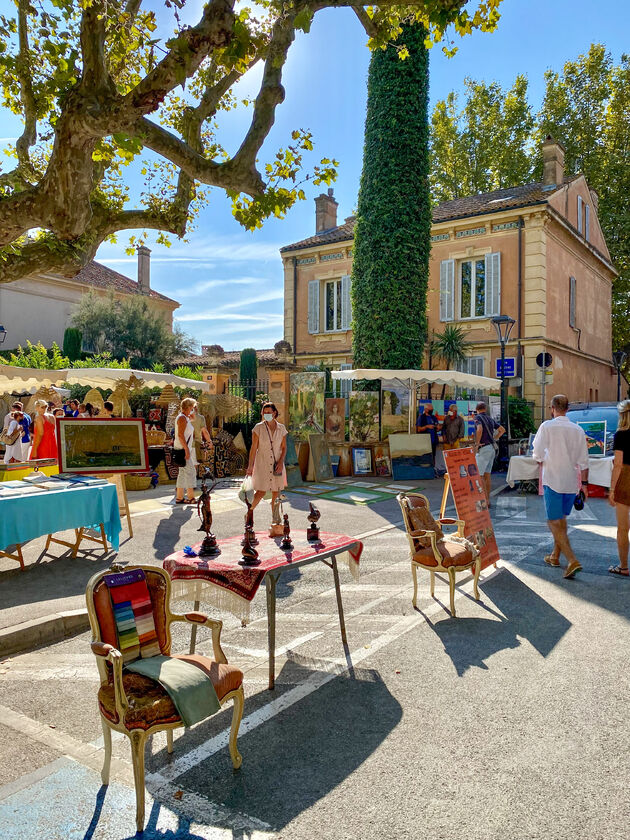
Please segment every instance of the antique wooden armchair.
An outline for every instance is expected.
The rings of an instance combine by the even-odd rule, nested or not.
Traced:
[[[410,555],[413,584],[413,607],[417,602],[417,568],[421,567],[429,570],[431,576],[430,585],[431,596],[434,597],[435,571],[447,572],[449,580],[451,616],[456,617],[454,600],[456,572],[469,570],[474,564],[474,599],[479,600],[478,580],[480,572],[480,556],[463,537],[464,521],[451,518],[442,518],[437,521],[432,517],[427,499],[424,495],[416,493],[398,494],[397,499],[401,508],[410,548]],[[457,525],[455,539],[443,533],[441,525]]]
[[[184,725],[169,695],[159,683],[143,675],[123,671],[123,659],[119,650],[115,621],[108,588],[104,580],[104,575],[121,569],[115,566],[93,576],[87,584],[86,593],[87,608],[93,636],[91,647],[96,657],[101,683],[97,694],[104,739],[105,756],[102,772],[102,783],[108,785],[112,750],[111,729],[121,732],[130,738],[136,795],[136,818],[138,832],[144,829],[145,796],[144,785],[144,752],[147,738],[155,732],[166,730],[168,753],[173,751],[173,730]],[[212,659],[195,654],[180,655],[175,658],[195,663],[207,676],[213,685],[221,706],[230,700],[234,700],[229,746],[233,767],[238,770],[243,760],[237,749],[237,736],[243,712],[244,696],[242,684],[243,674],[239,669],[228,664],[220,643],[222,623],[198,612],[177,615],[170,611],[171,584],[169,574],[159,568],[150,566],[133,566],[124,570],[143,569],[152,603],[155,627],[162,656],[171,656],[171,636],[170,627],[173,622],[186,622],[211,629],[214,655]]]

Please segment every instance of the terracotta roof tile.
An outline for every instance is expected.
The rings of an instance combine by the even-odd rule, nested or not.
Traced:
[[[81,284],[107,290],[117,291],[128,294],[142,294],[139,289],[138,283],[130,278],[115,271],[95,261],[91,261],[75,276],[68,278]],[[179,306],[178,302],[161,294],[151,288],[148,298],[164,301]]]
[[[553,184],[550,188],[542,182],[538,182],[442,202],[433,209],[433,224],[450,220],[463,219],[474,216],[540,204],[545,204],[556,188]],[[330,244],[353,239],[355,220],[350,218],[340,226],[324,231],[280,249],[281,253],[289,251],[308,248],[313,246]]]

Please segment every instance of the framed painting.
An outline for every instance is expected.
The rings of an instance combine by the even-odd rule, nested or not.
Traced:
[[[96,474],[101,473],[143,472],[149,469],[148,455],[144,420],[140,418],[106,419],[98,418],[56,418],[56,425],[59,471],[63,472]]]
[[[581,427],[584,431],[586,436],[588,453],[589,457],[596,456],[604,456],[606,451],[606,431],[607,421],[578,421],[577,425]]]
[[[409,409],[410,403],[409,388],[395,380],[381,380],[381,424],[382,428],[381,435],[383,440],[387,439],[390,434],[398,432],[409,432]]]
[[[350,425],[350,441],[363,444],[378,441],[379,437],[379,414],[380,394],[376,392],[352,391],[350,395],[349,405]]]
[[[322,372],[305,372],[290,375],[289,414],[289,429],[296,441],[308,441],[308,433],[325,433],[325,388],[326,374]]]
[[[374,475],[382,477],[391,477],[391,461],[389,448],[389,444],[379,444],[381,443],[372,445],[374,468]]]
[[[352,466],[353,476],[370,476],[374,474],[373,465],[373,458],[372,447],[367,446],[351,447]]]
[[[389,438],[389,444],[393,477],[396,481],[405,480],[430,479],[434,477],[434,469],[429,435],[419,434],[391,434]]]
[[[333,443],[344,442],[345,438],[345,398],[326,398],[325,402],[326,414],[326,432],[329,442]]]
[[[322,434],[309,434],[309,441],[314,471],[315,481],[319,482],[331,479],[333,476],[326,435]]]

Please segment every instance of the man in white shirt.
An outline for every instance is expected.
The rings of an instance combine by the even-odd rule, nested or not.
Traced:
[[[582,568],[573,551],[568,537],[566,517],[570,514],[578,489],[578,469],[581,475],[581,488],[585,498],[588,494],[588,453],[584,430],[567,418],[568,398],[564,395],[555,395],[551,401],[552,419],[542,423],[534,439],[533,458],[543,465],[542,480],[548,526],[554,538],[554,548],[551,554],[545,556],[545,563],[556,568],[560,565],[560,553],[564,554],[568,563],[563,577],[570,578]]]

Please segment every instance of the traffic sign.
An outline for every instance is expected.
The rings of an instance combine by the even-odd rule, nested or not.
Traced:
[[[536,370],[536,384],[541,385],[549,385],[553,384],[553,370],[547,369]]]
[[[510,378],[515,376],[516,372],[516,357],[506,357],[504,361],[505,362],[504,369],[504,374],[506,378]],[[497,357],[496,362],[496,377],[501,379],[501,359]]]
[[[537,355],[536,359],[536,363],[538,367],[543,368],[547,368],[551,366],[553,359],[552,354],[548,352],[542,352]]]

